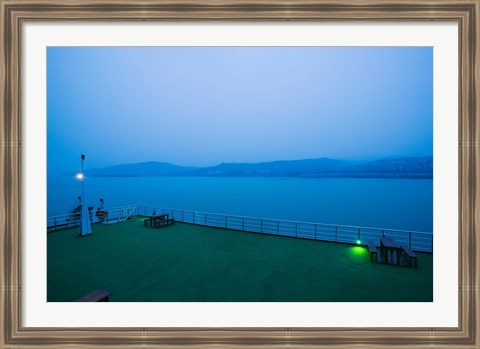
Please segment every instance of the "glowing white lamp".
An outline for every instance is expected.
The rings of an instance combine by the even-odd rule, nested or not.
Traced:
[[[88,206],[86,203],[85,197],[84,180],[84,168],[83,164],[85,159],[85,155],[81,153],[81,172],[76,175],[77,179],[82,182],[82,188],[81,215],[81,219],[80,232],[79,236],[87,236],[92,234],[89,216]]]

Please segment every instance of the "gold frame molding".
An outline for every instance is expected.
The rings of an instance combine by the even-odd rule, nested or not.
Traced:
[[[240,0],[0,0],[0,206],[0,348],[185,348],[326,348],[330,347],[347,348],[480,348],[479,329],[479,262],[478,209],[479,199],[480,127],[478,122],[480,101],[479,37],[480,0]],[[459,315],[459,326],[454,328],[166,328],[34,328],[22,326],[22,258],[21,194],[22,190],[22,124],[21,66],[22,26],[27,21],[279,21],[379,21],[383,22],[406,21],[427,22],[452,21],[458,23],[459,33],[459,199]]]

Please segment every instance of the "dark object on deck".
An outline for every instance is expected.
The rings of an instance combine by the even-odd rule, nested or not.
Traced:
[[[416,261],[415,262],[415,267],[417,267],[417,255],[406,246],[401,246],[402,251],[404,252],[403,254],[405,257],[405,253],[408,257],[408,266],[411,267],[412,267],[412,260]]]
[[[109,301],[109,297],[112,293],[108,291],[101,289],[92,292],[84,296],[77,300],[77,302],[107,302]]]
[[[170,219],[168,214],[161,214],[163,215],[153,216],[145,220],[144,222],[144,226],[148,227],[159,228],[168,225],[172,224],[176,221],[172,218],[171,217]]]
[[[380,244],[380,249],[381,255],[380,253],[382,263],[393,264],[400,265],[400,254],[401,248],[396,241],[390,238],[386,237],[382,237],[380,241],[381,245]]]
[[[97,218],[98,218],[100,222],[104,222],[106,217],[107,217],[108,213],[107,211],[100,209],[98,209],[95,214]]]
[[[377,261],[378,257],[378,251],[373,241],[368,241],[368,248],[371,255],[371,262],[375,261],[373,260]],[[375,256],[375,259],[372,258]]]

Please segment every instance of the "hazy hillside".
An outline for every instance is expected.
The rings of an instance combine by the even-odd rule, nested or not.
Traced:
[[[288,161],[280,161],[256,163],[223,163],[217,166],[202,168],[185,173],[184,175],[209,176],[290,176],[301,177],[310,176],[315,173],[321,173],[340,170],[349,164],[349,162],[324,158],[319,159],[298,160]]]
[[[179,166],[164,162],[157,162],[152,161],[146,162],[120,165],[108,167],[89,170],[87,175],[94,176],[164,176],[173,176],[183,172],[190,171],[196,168],[192,167],[187,167]]]
[[[148,162],[122,165],[90,170],[87,175],[94,176],[209,176],[264,177],[301,177],[320,178],[335,177],[368,178],[433,178],[433,157],[427,157],[394,158],[365,162],[348,161],[325,158],[301,160],[265,162],[259,163],[223,163],[216,166],[201,168],[179,166],[163,162]]]
[[[387,176],[397,174],[401,174],[405,177],[412,176],[428,176],[432,177],[433,173],[433,157],[400,158],[384,159],[353,166],[347,169],[346,172],[352,171],[352,173],[369,175],[374,176]]]

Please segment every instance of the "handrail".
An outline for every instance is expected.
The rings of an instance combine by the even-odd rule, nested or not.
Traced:
[[[427,232],[423,232],[411,230],[403,230],[387,228],[383,228],[362,226],[355,226],[335,224],[327,223],[323,223],[303,221],[298,221],[284,220],[273,218],[266,218],[246,216],[242,216],[229,214],[215,213],[188,210],[172,208],[165,208],[153,206],[145,205],[141,205],[137,207],[140,207],[170,210],[179,211],[190,212],[198,214],[204,214],[222,216],[234,217],[238,218],[257,219],[269,220],[288,223],[311,224],[326,226],[348,228],[352,228],[356,229],[361,228],[361,229],[380,230],[386,230],[392,232],[398,232],[422,234],[431,235],[432,233]]]
[[[115,213],[134,209],[132,215],[143,216],[149,216],[146,211],[151,210],[152,216],[155,210],[162,213],[170,212],[176,221],[198,225],[242,231],[275,235],[344,243],[358,243],[363,245],[374,240],[378,243],[382,236],[391,235],[401,243],[406,245],[413,250],[433,252],[433,233],[408,230],[342,225],[276,219],[233,215],[176,209],[152,206],[132,205],[105,209],[107,213],[105,223],[120,222],[120,216],[111,217]],[[70,220],[75,214],[47,217],[47,231],[53,231],[79,226],[79,219]],[[53,220],[55,225],[48,225]]]
[[[152,206],[139,206],[139,215],[148,216],[147,211],[157,211],[163,213],[171,213],[173,218],[180,222],[212,227],[266,234],[276,235],[335,242],[366,245],[370,240],[380,245],[380,237],[389,235],[396,239],[401,244],[408,245],[409,249],[420,251],[433,252],[433,233],[385,228],[379,228],[306,222],[275,219],[222,214],[168,208]]]
[[[104,209],[104,211],[109,211],[122,210],[128,208],[136,207],[136,208],[141,207],[143,206],[135,205],[127,205],[123,206],[115,207],[112,208]],[[76,213],[71,212],[73,213],[69,213],[60,215],[48,216],[47,219],[51,219],[64,217],[66,218],[70,217]],[[89,212],[91,212],[90,210]],[[79,212],[78,214],[80,214]]]
[[[72,228],[76,227],[80,225],[80,218],[79,220],[80,213],[75,213],[71,213],[47,217],[47,230],[48,232]],[[106,212],[106,222],[109,222],[120,219],[122,214],[126,210],[133,210],[137,216],[138,212],[138,205],[131,205],[125,206],[111,208],[102,210]],[[92,224],[93,223],[101,222],[101,220],[95,217],[95,212],[89,210],[89,214],[91,215]],[[111,215],[116,213],[120,213],[118,217],[111,217]]]

